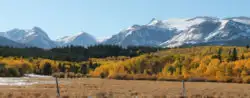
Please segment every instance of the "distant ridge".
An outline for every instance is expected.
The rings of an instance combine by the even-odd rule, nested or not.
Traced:
[[[0,46],[7,46],[16,48],[20,48],[29,47],[27,45],[21,44],[11,40],[7,39],[8,38],[2,37],[0,35]]]
[[[18,43],[41,48],[48,48],[69,46],[70,45],[87,47],[92,45],[101,44],[117,45],[126,47],[127,46],[145,46],[168,47],[177,47],[185,45],[207,45],[205,44],[214,45],[232,45],[241,46],[246,44],[250,44],[249,40],[250,38],[250,18],[245,16],[233,17],[226,18],[222,19],[214,17],[206,16],[198,16],[191,18],[179,18],[164,20],[160,20],[153,18],[149,23],[142,25],[135,24],[123,30],[116,34],[111,37],[101,41],[96,39],[95,37],[85,32],[81,32],[71,36],[66,36],[56,40],[56,41],[51,40],[45,31],[38,27],[34,27],[31,29],[26,30],[17,28],[4,32],[0,32],[0,36],[4,37],[17,43]],[[239,41],[245,43],[237,43]],[[7,41],[4,45],[8,45]]]

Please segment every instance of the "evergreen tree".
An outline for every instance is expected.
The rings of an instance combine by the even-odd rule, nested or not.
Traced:
[[[235,49],[234,47],[232,53],[230,50],[229,55],[228,61],[234,61],[238,60],[237,51],[236,47]]]
[[[233,54],[232,55],[233,59],[231,60],[236,61],[238,59],[237,54],[237,49],[235,47],[233,50]]]
[[[222,59],[221,55],[222,53],[222,48],[219,48],[217,56],[218,56],[218,58],[220,61],[221,63]]]
[[[88,70],[87,65],[83,64],[81,66],[81,73],[83,74],[87,74]]]
[[[44,64],[43,73],[45,75],[51,75],[52,73],[52,71],[51,64],[47,62]]]

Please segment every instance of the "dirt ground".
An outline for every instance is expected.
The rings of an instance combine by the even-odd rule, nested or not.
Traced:
[[[79,79],[59,79],[60,85],[60,90],[61,98],[179,98],[182,94],[182,83],[180,82],[153,81],[148,81],[126,80],[113,80],[93,78],[83,78]],[[224,83],[219,83],[197,82],[186,82],[185,85],[187,98],[250,98],[250,84],[246,84]],[[0,86],[0,98],[56,98],[56,84],[33,84],[35,85],[23,86]]]

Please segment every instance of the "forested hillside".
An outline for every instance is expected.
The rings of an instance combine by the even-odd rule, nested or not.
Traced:
[[[179,80],[200,81],[223,82],[227,82],[250,83],[250,51],[249,47],[213,46],[199,46],[201,47],[179,48],[175,48],[163,50],[156,52],[147,53],[148,51],[143,53],[140,55],[135,57],[131,57],[127,55],[121,56],[117,55],[114,52],[110,52],[111,55],[107,55],[98,57],[97,55],[90,57],[84,61],[72,62],[74,61],[55,60],[40,58],[36,58],[28,57],[30,58],[12,57],[0,57],[0,76],[21,76],[26,73],[33,73],[47,75],[51,75],[63,78],[66,77],[72,77],[70,78],[88,76],[115,79],[142,80],[170,80],[175,81]],[[72,49],[72,53],[74,55],[80,54],[85,52],[80,51],[76,51],[77,47],[74,51],[72,48],[58,49],[51,50],[48,52],[55,53],[67,53],[67,49]],[[96,50],[92,47],[91,51],[98,51],[95,53],[103,53],[110,50]],[[42,50],[46,53],[49,51]],[[92,53],[89,50],[88,53]]]
[[[100,67],[96,68],[94,72],[91,72],[91,75],[96,76],[100,76],[117,79],[129,79],[134,80],[132,79],[145,80],[178,80],[201,81],[208,81],[231,82],[250,82],[250,51],[249,47],[237,47],[207,46],[202,47],[182,48],[175,48],[144,55],[125,60],[126,61],[107,62],[101,65]]]
[[[125,48],[115,45],[98,45],[94,46],[91,46],[86,48],[81,46],[73,46],[61,47],[49,49],[44,49],[32,47],[28,48],[20,48],[4,47],[0,47],[0,56],[7,57],[13,57],[34,58],[42,58],[54,60],[69,61],[77,62],[89,60],[87,59],[92,58],[102,58],[114,56],[125,56],[132,57],[140,55],[144,53],[156,52],[156,51],[160,49],[161,48],[153,47],[134,46],[130,46],[126,48]]]

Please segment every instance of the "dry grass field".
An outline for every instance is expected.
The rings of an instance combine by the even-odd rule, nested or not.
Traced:
[[[152,81],[148,81],[126,80],[110,80],[106,79],[88,78],[82,78],[80,79],[59,79],[60,83],[60,88],[61,98],[180,98],[182,90],[182,83],[180,82]],[[248,84],[221,83],[195,82],[186,82],[186,92],[187,98],[250,98],[250,85]],[[17,86],[0,86],[0,98],[56,98],[56,88],[55,84],[33,84],[35,85]],[[52,78],[48,78],[48,81],[51,81]],[[43,81],[47,81],[44,78]]]

